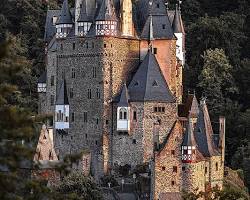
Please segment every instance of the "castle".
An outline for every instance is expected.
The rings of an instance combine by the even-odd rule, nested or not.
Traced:
[[[180,194],[182,190],[191,191],[205,191],[209,188],[217,186],[222,189],[224,169],[225,127],[225,118],[220,118],[220,129],[216,135],[213,131],[206,103],[203,98],[199,104],[195,95],[189,94],[185,103],[182,102],[183,91],[182,80],[182,71],[185,61],[185,34],[179,5],[173,10],[169,10],[164,0],[75,0],[75,8],[69,8],[68,1],[64,0],[61,10],[48,10],[45,29],[46,55],[46,70],[38,80],[39,106],[39,113],[54,115],[49,125],[53,131],[54,148],[59,160],[67,154],[72,154],[88,148],[91,153],[91,159],[93,174],[98,178],[104,174],[111,172],[114,166],[130,165],[132,168],[142,164],[149,164],[151,172],[151,199],[170,199],[171,195]]]

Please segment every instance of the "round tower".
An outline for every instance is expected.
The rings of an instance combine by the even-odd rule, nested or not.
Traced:
[[[96,27],[96,35],[99,36],[117,36],[118,32],[118,20],[115,12],[115,8],[113,2],[113,0],[103,0],[97,16],[95,21]]]
[[[88,17],[87,11],[87,7],[86,0],[83,0],[81,5],[79,18],[77,22],[78,24],[78,28],[77,32],[78,34],[76,35],[81,36],[85,36],[88,32],[92,24],[92,20],[91,19],[89,15]]]
[[[68,4],[68,0],[64,0],[60,15],[60,16],[57,22],[56,23],[56,38],[63,38],[67,37],[70,32],[71,32],[73,25],[72,17],[70,11]]]
[[[197,145],[194,137],[192,123],[189,117],[186,131],[184,137],[184,139],[181,148],[182,158],[182,162],[185,163],[191,163],[196,161],[196,149]]]

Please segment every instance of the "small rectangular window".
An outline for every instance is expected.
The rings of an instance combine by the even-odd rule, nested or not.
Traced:
[[[104,48],[106,48],[106,46],[108,45],[104,44]]]
[[[71,114],[71,122],[74,122],[75,120],[75,113],[73,111]]]
[[[173,166],[173,172],[176,173],[177,173],[177,166]]]
[[[93,67],[92,71],[93,69],[92,73],[92,77],[95,78],[96,78],[97,74],[97,72],[96,67]]]
[[[157,107],[154,107],[154,112],[157,112]]]
[[[51,95],[50,102],[52,107],[54,104],[54,95]]]
[[[175,150],[171,150],[171,155],[175,155]]]
[[[87,95],[88,99],[91,99],[92,98],[91,89],[88,89]]]
[[[75,43],[73,43],[73,50],[75,50]]]
[[[164,24],[162,24],[162,29],[166,29],[166,25]]]
[[[133,144],[136,144],[136,139],[133,139]]]
[[[182,171],[185,171],[185,166],[183,166],[182,169]]]
[[[133,120],[136,121],[137,121],[137,112],[135,110],[133,113]]]
[[[96,98],[99,99],[100,99],[100,89],[98,87],[96,90]]]
[[[84,112],[83,122],[84,121],[86,124],[88,120],[87,112]]]
[[[54,76],[51,76],[51,86],[54,86]]]
[[[109,123],[109,120],[106,120],[106,125],[110,124]]]
[[[164,166],[162,166],[162,171],[165,171],[166,169],[166,167]]]
[[[157,54],[157,48],[154,48],[153,51],[154,54]]]
[[[70,98],[73,98],[74,95],[73,88],[70,88]]]
[[[76,73],[75,68],[72,68],[71,71],[72,78],[75,78],[76,77]]]
[[[205,174],[207,174],[207,167],[205,167]]]
[[[171,181],[172,186],[174,186],[175,185],[175,181]]]

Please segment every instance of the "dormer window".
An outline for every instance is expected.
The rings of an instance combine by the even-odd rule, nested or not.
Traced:
[[[151,85],[155,87],[155,86],[159,86],[158,85],[157,81],[154,80],[153,84]]]
[[[134,84],[134,86],[138,86],[139,84],[137,80]]]

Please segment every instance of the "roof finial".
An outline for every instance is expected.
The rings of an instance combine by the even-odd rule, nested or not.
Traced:
[[[169,3],[167,1],[165,4],[167,10],[169,10]]]
[[[153,31],[153,21],[151,12],[150,11],[149,20],[150,18],[149,27],[149,36],[148,47],[151,52],[152,52],[153,46],[152,40],[153,41],[154,40]],[[149,4],[150,8],[152,7],[152,3],[150,0]]]
[[[178,0],[178,7],[179,11],[181,11],[181,7],[182,1],[180,0]]]

